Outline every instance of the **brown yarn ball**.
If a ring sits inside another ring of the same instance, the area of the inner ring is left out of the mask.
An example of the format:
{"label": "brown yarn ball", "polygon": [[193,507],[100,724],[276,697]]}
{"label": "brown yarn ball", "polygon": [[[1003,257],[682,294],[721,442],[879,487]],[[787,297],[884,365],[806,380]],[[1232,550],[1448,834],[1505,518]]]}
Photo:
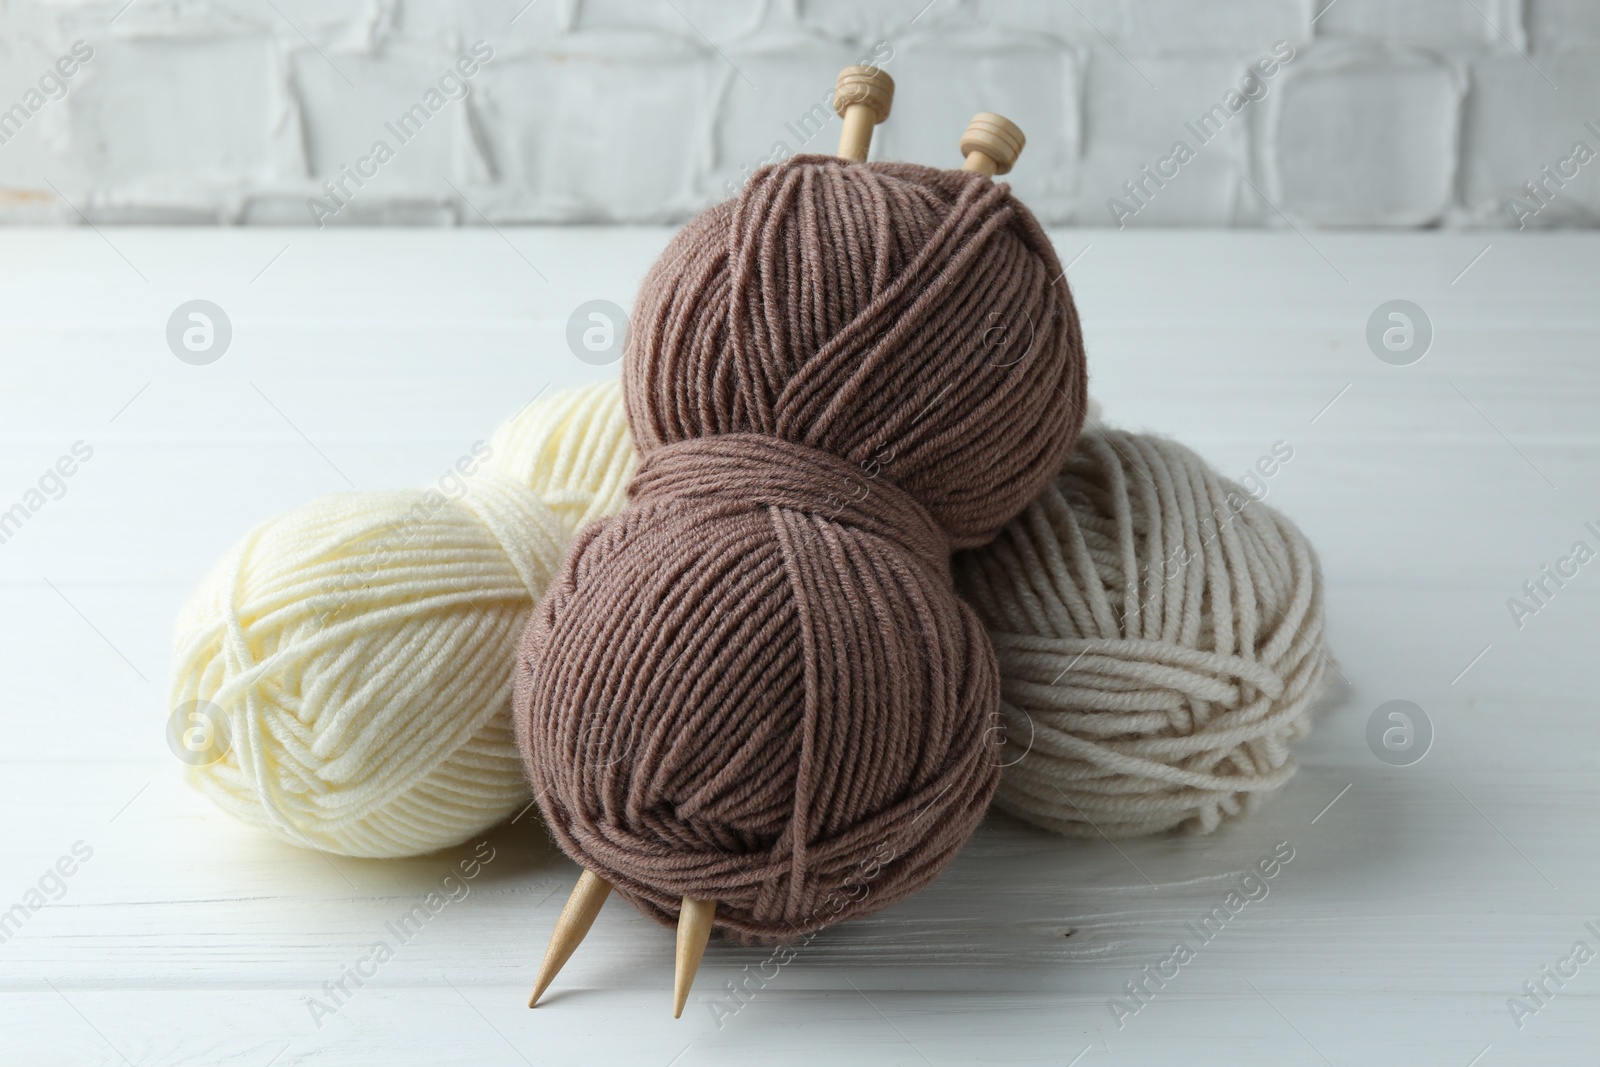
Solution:
{"label": "brown yarn ball", "polygon": [[630,427],[643,459],[626,510],[580,534],[523,638],[514,704],[518,739],[545,819],[563,849],[657,920],[675,922],[682,898],[717,899],[716,929],[749,942],[780,942],[887,905],[930,882],[976,827],[998,782],[999,672],[979,619],[953,592],[950,550],[985,543],[1059,471],[1083,419],[1085,375],[1078,321],[1056,256],[1036,220],[1003,186],[969,173],[803,155],[757,173],[738,199],[704,212],[676,236],[641,286],[623,372]]}

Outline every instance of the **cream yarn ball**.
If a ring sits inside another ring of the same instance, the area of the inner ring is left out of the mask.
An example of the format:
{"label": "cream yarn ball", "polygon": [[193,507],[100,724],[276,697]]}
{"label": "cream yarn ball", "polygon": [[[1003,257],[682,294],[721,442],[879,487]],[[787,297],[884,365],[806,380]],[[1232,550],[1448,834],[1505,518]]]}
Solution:
{"label": "cream yarn ball", "polygon": [[336,493],[259,525],[224,556],[190,597],[177,620],[170,708],[201,700],[215,708],[226,742],[214,762],[190,761],[189,779],[227,811],[296,844],[361,858],[417,855],[459,843],[504,819],[529,795],[510,722],[512,670],[521,629],[580,526],[621,508],[635,465],[618,383],[610,381],[537,398],[427,490]]}
{"label": "cream yarn ball", "polygon": [[1161,437],[1097,428],[1086,431],[1059,477],[994,543],[957,556],[957,586],[985,619],[1002,673],[1005,766],[996,806],[1047,829],[1072,835],[1129,837],[1178,827],[1208,832],[1282,785],[1296,770],[1289,743],[1305,735],[1330,662],[1325,646],[1323,592],[1318,562],[1306,538],[1285,517],[1206,465],[1192,450]]}

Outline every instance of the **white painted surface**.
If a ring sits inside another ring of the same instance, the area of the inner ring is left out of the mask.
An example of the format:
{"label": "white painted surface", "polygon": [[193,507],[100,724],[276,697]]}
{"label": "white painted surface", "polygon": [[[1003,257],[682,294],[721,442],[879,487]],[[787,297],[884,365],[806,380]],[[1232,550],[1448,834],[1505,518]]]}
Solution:
{"label": "white painted surface", "polygon": [[[1590,227],[1600,218],[1600,164],[1572,160],[1575,141],[1600,153],[1600,8],[1591,0],[889,0],[471,0],[185,0],[14,0],[0,9],[0,220],[27,222],[213,222],[304,225],[332,208],[331,223],[650,222],[678,219],[728,194],[761,162],[801,151],[832,151],[840,127],[828,104],[839,67],[872,59],[896,77],[900,92],[873,149],[885,157],[953,166],[960,132],[976,110],[1001,111],[1022,125],[1030,144],[1013,180],[1045,221],[1091,225],[1283,225]],[[64,83],[37,83],[80,40],[94,55]],[[431,90],[440,93],[416,137],[390,128]],[[463,81],[440,82],[478,41],[493,57]],[[1280,41],[1294,58],[1251,86],[1246,73]],[[1222,137],[1199,137],[1187,126],[1217,105],[1229,104]],[[26,105],[16,137],[3,114],[17,102]],[[1162,166],[1182,139],[1197,158]],[[363,164],[381,139],[394,158]],[[1172,176],[1159,185],[1141,174],[1147,164]]]}
{"label": "white painted surface", "polygon": [[[1600,309],[1593,298],[1600,239],[1575,235],[1494,237],[1463,235],[1336,235],[1058,231],[1090,345],[1094,391],[1111,421],[1179,436],[1229,472],[1241,472],[1280,439],[1295,449],[1268,496],[1309,531],[1327,569],[1332,640],[1347,686],[1304,746],[1301,774],[1257,815],[1212,837],[1069,843],[996,816],[937,884],[908,902],[818,937],[720,1029],[713,1008],[761,953],[713,944],[683,1021],[670,1020],[671,934],[613,902],[539,1011],[522,1007],[546,938],[575,872],[526,821],[490,835],[496,859],[319,1029],[306,1004],[469,852],[399,863],[329,859],[247,831],[185,787],[162,738],[167,642],[177,603],[222,548],[258,518],[334,489],[421,484],[540,388],[605,374],[572,358],[561,341],[566,316],[582,300],[604,296],[625,305],[666,231],[576,229],[437,232],[101,230],[11,231],[0,252],[0,507],[9,507],[80,438],[95,454],[0,550],[0,811],[0,908],[9,908],[78,840],[94,854],[0,951],[0,1062],[23,1064],[485,1064],[631,1063],[1448,1064],[1593,1064],[1600,1035],[1600,962],[1590,963],[1518,1031],[1506,1001],[1600,922],[1600,738],[1594,646],[1600,615],[1600,562],[1587,566],[1518,632],[1505,602],[1600,520]],[[1230,883],[1282,840],[1295,859],[1121,1030],[1107,1002],[1226,896]],[[1370,311],[1395,296],[1422,304],[1438,331],[1428,356],[1409,368],[1379,363],[1362,338]],[[1371,710],[1395,697],[1421,704],[1438,731],[1432,752],[1399,770],[1374,759],[1362,736]],[[210,367],[182,365],[164,346],[171,309],[199,296],[224,306],[236,330],[231,350]]]}

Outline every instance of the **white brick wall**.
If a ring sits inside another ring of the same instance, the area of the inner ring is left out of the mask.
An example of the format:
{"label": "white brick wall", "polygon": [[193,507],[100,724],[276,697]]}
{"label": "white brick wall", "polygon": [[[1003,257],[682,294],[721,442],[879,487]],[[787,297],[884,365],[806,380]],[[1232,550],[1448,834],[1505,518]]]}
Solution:
{"label": "white brick wall", "polygon": [[[109,222],[482,224],[539,221],[674,221],[723,196],[766,159],[800,150],[831,151],[839,126],[827,103],[837,69],[877,54],[897,80],[900,96],[873,149],[885,157],[956,166],[956,140],[973,111],[998,110],[1022,124],[1030,144],[1011,181],[1047,222],[1097,225],[1592,226],[1600,219],[1600,96],[1600,0],[908,0],[535,0],[197,0],[16,0],[0,6],[0,222]],[[1293,55],[1269,76],[1250,72],[1276,45]],[[400,138],[391,127],[421,104],[415,136]],[[1208,113],[1222,130],[1202,138],[1195,124]],[[469,52],[481,40],[493,58],[474,64]],[[463,55],[473,74],[452,72]]]}

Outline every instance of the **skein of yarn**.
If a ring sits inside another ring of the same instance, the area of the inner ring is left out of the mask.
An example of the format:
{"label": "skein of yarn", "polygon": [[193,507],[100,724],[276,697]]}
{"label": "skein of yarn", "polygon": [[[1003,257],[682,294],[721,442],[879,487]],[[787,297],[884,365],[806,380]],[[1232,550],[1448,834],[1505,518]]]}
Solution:
{"label": "skein of yarn", "polygon": [[[1078,321],[1055,254],[1035,219],[1007,188],[975,173],[802,155],[756,172],[737,199],[705,211],[678,234],[642,284],[623,368],[629,423],[643,459],[624,511],[581,532],[523,637],[515,696],[517,738],[546,821],[565,852],[652,917],[669,924],[693,901],[695,918],[745,942],[780,942],[887,905],[931,881],[978,824],[1000,776],[990,719],[998,709],[1000,679],[979,619],[953,592],[949,551],[989,541],[1059,471],[1083,418],[1085,375]],[[997,329],[1032,333],[1026,353],[997,356]]]}
{"label": "skein of yarn", "polygon": [[1289,520],[1207,466],[1192,450],[1161,437],[1096,428],[1086,431],[1057,480],[991,544],[956,557],[957,586],[984,619],[1000,663],[1007,756],[995,806],[1045,828],[1067,834],[1120,838],[1181,827],[1207,833],[1283,785],[1296,769],[1288,745],[1306,734],[1327,666],[1322,583],[1317,559],[1306,539]]}
{"label": "skein of yarn", "polygon": [[617,384],[608,382],[544,396],[530,403],[427,490],[337,493],[261,524],[228,551],[189,598],[177,619],[171,707],[206,701],[226,738],[188,768],[189,779],[227,811],[296,844],[363,858],[410,856],[457,844],[502,820],[529,795],[510,725],[511,671],[523,625],[580,526],[619,508],[635,463]]}

